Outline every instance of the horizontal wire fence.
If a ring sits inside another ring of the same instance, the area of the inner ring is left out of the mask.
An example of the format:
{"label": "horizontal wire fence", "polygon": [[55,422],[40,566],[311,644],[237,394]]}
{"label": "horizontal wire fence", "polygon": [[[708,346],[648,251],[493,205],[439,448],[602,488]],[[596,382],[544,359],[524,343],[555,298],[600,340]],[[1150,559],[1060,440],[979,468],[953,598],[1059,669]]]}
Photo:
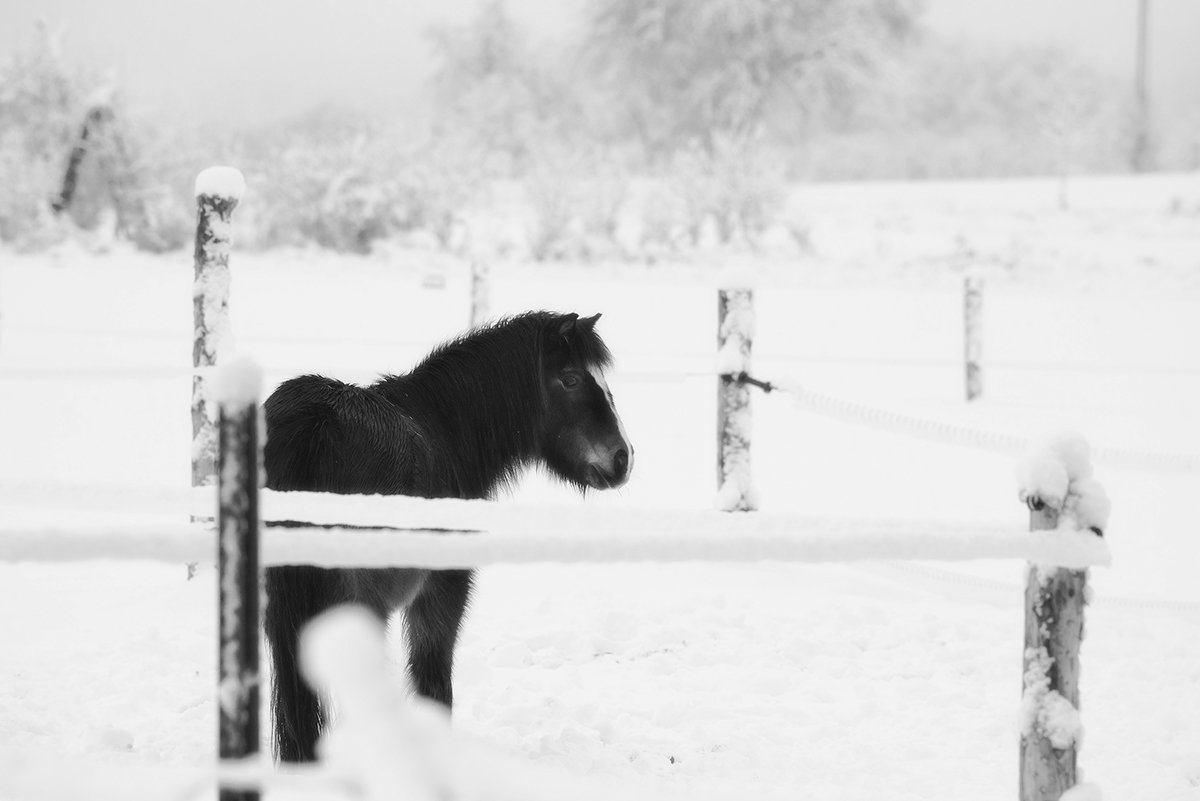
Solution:
{"label": "horizontal wire fence", "polygon": [[[799,408],[848,422],[894,433],[900,433],[931,441],[1015,456],[1027,453],[1033,441],[1028,438],[976,429],[966,426],[914,416],[810,390],[796,383],[765,382],[743,375],[742,380],[770,391],[777,391],[790,395]],[[1164,453],[1094,446],[1091,453],[1097,460],[1118,468],[1159,473],[1189,475],[1200,474],[1200,457],[1190,454]]]}
{"label": "horizontal wire fence", "polygon": [[[911,415],[812,390],[793,382],[772,382],[753,380],[760,388],[790,394],[799,408],[846,422],[893,433],[905,434],[930,441],[1008,455],[1020,455],[1028,450],[1032,441],[1027,438]],[[211,374],[212,369],[118,367],[109,369],[89,368],[44,370],[40,368],[0,368],[0,378],[9,377],[39,380],[121,380],[172,379]],[[1092,449],[1097,460],[1115,468],[1164,474],[1193,475],[1200,474],[1200,455],[1102,447]],[[680,378],[717,378],[717,371],[676,372],[663,370],[619,371],[614,374],[629,380],[668,381]],[[368,374],[368,370],[353,370],[348,372]],[[285,368],[276,372],[287,373]]]}

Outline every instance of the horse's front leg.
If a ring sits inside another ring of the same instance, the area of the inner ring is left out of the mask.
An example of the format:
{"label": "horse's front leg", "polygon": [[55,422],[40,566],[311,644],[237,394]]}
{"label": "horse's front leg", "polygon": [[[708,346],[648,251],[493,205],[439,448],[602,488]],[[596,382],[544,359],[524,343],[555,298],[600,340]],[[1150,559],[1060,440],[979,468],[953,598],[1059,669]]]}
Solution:
{"label": "horse's front leg", "polygon": [[460,626],[471,591],[474,571],[465,570],[431,571],[421,591],[404,612],[409,651],[409,672],[417,693],[422,696],[451,707],[453,702],[452,674],[454,650]]}

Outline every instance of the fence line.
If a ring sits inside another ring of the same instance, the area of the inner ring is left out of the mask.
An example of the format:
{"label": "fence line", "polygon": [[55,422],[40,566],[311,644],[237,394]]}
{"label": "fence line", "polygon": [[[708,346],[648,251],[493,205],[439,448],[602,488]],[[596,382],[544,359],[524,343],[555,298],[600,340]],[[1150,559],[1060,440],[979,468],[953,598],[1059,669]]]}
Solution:
{"label": "fence line", "polygon": [[[1105,542],[1094,535],[1067,530],[1035,535],[1015,527],[941,523],[849,523],[845,521],[795,518],[767,518],[761,526],[736,525],[723,513],[649,514],[640,524],[628,525],[633,515],[603,515],[585,530],[562,534],[562,511],[544,510],[547,514],[524,533],[503,530],[449,531],[443,528],[392,529],[321,525],[268,526],[262,533],[261,565],[311,564],[323,567],[380,567],[400,565],[444,569],[508,564],[661,562],[795,562],[817,563],[891,560],[964,561],[987,559],[1019,559],[1071,567],[1110,565],[1111,556]],[[0,561],[72,562],[109,559],[137,559],[179,564],[213,561],[213,527],[207,523],[181,523],[172,525],[117,525],[73,529],[54,526],[19,526],[0,528]],[[675,518],[675,525],[666,528],[664,522]]]}
{"label": "fence line", "polygon": [[[561,510],[518,508],[475,502],[331,496],[301,493],[261,494],[256,475],[244,462],[258,463],[258,456],[229,446],[223,421],[218,494],[222,508],[217,517],[221,547],[222,647],[237,633],[259,630],[256,604],[226,601],[226,588],[253,580],[257,598],[257,564],[302,564],[324,566],[466,568],[501,563],[584,561],[766,561],[841,562],[868,559],[948,560],[1018,558],[1045,566],[1078,569],[1112,562],[1105,541],[1090,532],[1067,528],[1048,531],[999,530],[942,523],[875,524],[840,520],[817,522],[779,516],[608,509],[571,517],[570,533],[564,535]],[[158,557],[188,563],[200,547],[211,553],[212,531],[192,524],[167,533],[160,526],[138,530],[44,532],[16,529],[0,539],[0,558],[29,559],[48,553],[55,559]],[[196,367],[214,364],[218,346],[205,344],[206,327],[223,318],[228,298],[226,274],[203,280],[201,263],[228,262],[228,212],[237,202],[238,189],[205,173],[196,181],[202,216],[197,236],[196,349]],[[720,337],[733,356],[717,360],[742,365],[720,369],[720,383],[743,394],[751,380],[746,375],[753,320],[750,292],[742,293],[736,314],[723,315]],[[204,483],[212,472],[212,437],[204,431],[209,399],[200,375],[194,375],[194,484]],[[244,530],[258,530],[256,512],[231,528],[226,508],[231,497],[244,500],[243,507],[256,509],[260,500],[272,519],[287,525],[268,530],[261,544],[242,541]],[[746,412],[723,442],[723,462],[748,464],[748,437],[736,436],[738,429],[748,432],[748,396],[745,406],[729,411],[735,418]],[[931,430],[936,436],[960,437],[956,427],[894,415],[910,429]],[[868,420],[879,420],[881,411],[826,398],[823,405],[852,418],[866,409]],[[237,664],[237,684],[257,687],[257,667]],[[223,718],[230,710],[231,680],[225,672],[218,692]],[[229,208],[219,221],[206,219],[204,205],[224,201]],[[257,394],[240,398],[253,430],[258,402]],[[237,713],[251,716],[250,726],[257,732],[257,704],[239,704]],[[379,528],[380,515],[424,530]],[[1030,568],[1029,592],[1036,593],[1042,568]],[[738,489],[739,501],[750,498],[748,476]],[[790,392],[814,406],[814,397],[795,387]],[[365,528],[348,527],[347,515],[364,521]],[[1066,644],[1077,664],[1077,640]],[[721,469],[723,481],[730,482],[736,471]],[[1067,570],[1045,570],[1051,575],[1066,575]],[[751,502],[725,508],[751,508]],[[1030,728],[1030,739],[1043,733]],[[1084,592],[1075,599],[1082,609]],[[721,308],[734,305],[727,297]]]}
{"label": "fence line", "polygon": [[[962,425],[923,418],[877,407],[807,389],[798,384],[764,382],[744,375],[741,380],[753,383],[768,391],[781,391],[791,396],[800,408],[847,422],[942,443],[1017,456],[1026,452],[1032,443],[1030,438],[975,429]],[[1200,457],[1187,454],[1150,452],[1127,449],[1098,447],[1091,450],[1096,459],[1115,467],[1159,473],[1194,475],[1200,472]]]}

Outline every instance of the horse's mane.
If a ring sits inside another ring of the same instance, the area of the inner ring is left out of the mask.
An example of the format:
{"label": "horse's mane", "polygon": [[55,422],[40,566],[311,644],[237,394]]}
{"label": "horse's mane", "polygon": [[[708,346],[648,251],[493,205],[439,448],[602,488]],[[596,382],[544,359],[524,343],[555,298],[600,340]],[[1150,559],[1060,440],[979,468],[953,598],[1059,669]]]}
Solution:
{"label": "horse's mane", "polygon": [[438,346],[406,375],[386,375],[370,388],[389,398],[431,433],[436,432],[449,451],[444,456],[470,494],[489,495],[499,486],[509,483],[520,469],[537,459],[537,427],[546,410],[541,376],[548,350],[564,327],[570,327],[571,335],[560,339],[567,349],[567,361],[584,367],[606,368],[612,362],[611,353],[592,325],[572,325],[578,315],[537,310],[505,318]]}
{"label": "horse's mane", "polygon": [[[451,356],[460,351],[474,351],[497,352],[511,355],[541,353],[541,348],[548,339],[547,335],[555,332],[565,324],[578,320],[578,315],[543,311],[532,311],[502,318],[492,323],[471,331],[436,347],[413,372],[445,356]],[[593,326],[576,325],[573,334],[567,341],[571,349],[571,360],[584,366],[607,367],[612,363],[611,353],[603,341],[595,332]]]}

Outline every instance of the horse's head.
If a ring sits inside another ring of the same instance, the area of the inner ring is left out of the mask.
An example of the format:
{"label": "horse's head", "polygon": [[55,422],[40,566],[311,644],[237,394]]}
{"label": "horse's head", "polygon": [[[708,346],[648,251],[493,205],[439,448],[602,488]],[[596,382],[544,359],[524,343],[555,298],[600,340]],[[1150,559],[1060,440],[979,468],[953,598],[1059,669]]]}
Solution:
{"label": "horse's head", "polygon": [[581,319],[575,314],[551,317],[547,327],[543,366],[543,381],[547,410],[541,437],[541,449],[545,462],[556,475],[580,487],[602,489],[619,487],[627,481],[633,462],[633,449],[624,431],[605,378],[605,369],[611,364],[611,355],[594,329],[600,315]]}

